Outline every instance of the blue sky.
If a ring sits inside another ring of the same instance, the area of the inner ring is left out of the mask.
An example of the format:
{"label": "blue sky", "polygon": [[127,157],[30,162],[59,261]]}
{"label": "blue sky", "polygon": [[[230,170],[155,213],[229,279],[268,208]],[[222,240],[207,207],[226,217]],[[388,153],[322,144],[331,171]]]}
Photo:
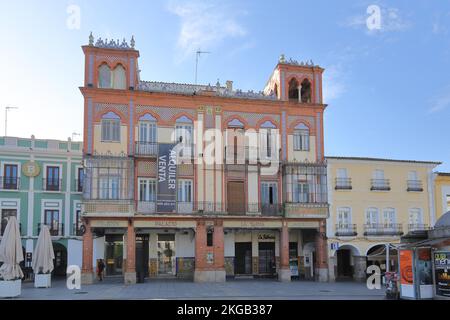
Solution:
{"label": "blue sky", "polygon": [[[78,88],[83,82],[83,55],[80,46],[87,43],[90,30],[96,37],[120,39],[135,36],[137,48],[140,52],[141,79],[146,80],[193,83],[194,77],[196,48],[212,52],[202,57],[199,66],[199,83],[212,83],[234,80],[234,87],[246,90],[261,90],[281,53],[298,60],[312,60],[326,69],[324,83],[325,102],[329,105],[325,114],[326,155],[380,157],[443,161],[440,171],[450,171],[450,76],[450,0],[358,1],[352,0],[330,1],[319,0],[311,1],[133,1],[133,7],[129,1],[0,1],[0,37],[2,44],[0,64],[0,134],[4,133],[4,105],[20,107],[9,113],[8,135],[65,139],[75,132],[82,132],[83,100]],[[376,4],[381,10],[381,29],[371,31],[366,27],[367,7]],[[80,9],[79,28],[70,27],[71,5]]]}

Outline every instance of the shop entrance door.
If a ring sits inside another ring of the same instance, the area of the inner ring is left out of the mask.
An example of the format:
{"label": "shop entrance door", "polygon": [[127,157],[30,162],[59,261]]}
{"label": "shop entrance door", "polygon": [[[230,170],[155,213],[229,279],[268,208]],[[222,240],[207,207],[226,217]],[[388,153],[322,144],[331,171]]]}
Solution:
{"label": "shop entrance door", "polygon": [[250,242],[245,242],[241,243],[235,243],[235,274],[238,275],[247,275],[252,274],[252,243]]}
{"label": "shop entrance door", "polygon": [[106,271],[106,275],[110,276],[115,275],[122,275],[123,269],[123,235],[105,235],[105,247]]}
{"label": "shop entrance door", "polygon": [[148,264],[149,260],[149,235],[137,235],[136,238],[136,270],[138,278],[138,279],[142,279],[149,276]]}
{"label": "shop entrance door", "polygon": [[350,258],[351,252],[350,250],[342,249],[341,249],[337,251],[337,269],[338,277],[343,278],[347,278],[352,276],[352,270],[350,262]]}
{"label": "shop entrance door", "polygon": [[175,234],[158,234],[158,275],[169,275],[176,276],[175,263]]}
{"label": "shop entrance door", "polygon": [[260,274],[271,275],[275,273],[276,272],[275,257],[275,243],[273,242],[260,242],[259,245],[259,272]]}

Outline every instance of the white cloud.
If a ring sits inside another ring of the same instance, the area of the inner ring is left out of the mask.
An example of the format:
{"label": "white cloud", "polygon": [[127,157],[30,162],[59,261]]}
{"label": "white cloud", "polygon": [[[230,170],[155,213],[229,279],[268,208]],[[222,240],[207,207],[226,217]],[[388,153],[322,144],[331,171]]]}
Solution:
{"label": "white cloud", "polygon": [[383,33],[394,32],[398,32],[408,30],[412,25],[412,23],[404,18],[400,13],[399,9],[395,8],[391,8],[379,5],[378,6],[380,9],[381,20],[380,29],[369,29],[367,26],[367,20],[371,15],[364,10],[363,14],[353,16],[348,18],[345,22],[340,25],[356,29],[361,29],[365,30],[367,35],[373,35]]}
{"label": "white cloud", "polygon": [[181,25],[177,43],[179,50],[179,60],[183,60],[190,55],[194,54],[197,49],[210,50],[223,42],[227,38],[235,38],[244,37],[247,33],[246,29],[238,22],[237,17],[240,12],[235,9],[231,9],[223,3],[212,1],[204,1],[194,0],[185,2],[173,1],[168,5],[168,10],[179,17],[181,21]]}
{"label": "white cloud", "polygon": [[445,88],[445,89],[443,93],[432,100],[431,106],[429,110],[430,113],[435,113],[446,109],[450,107],[450,85]]}
{"label": "white cloud", "polygon": [[336,65],[331,65],[327,67],[324,73],[323,82],[323,98],[325,103],[330,103],[330,102],[339,98],[347,91],[345,78],[345,74],[342,70],[341,64],[334,64]]}

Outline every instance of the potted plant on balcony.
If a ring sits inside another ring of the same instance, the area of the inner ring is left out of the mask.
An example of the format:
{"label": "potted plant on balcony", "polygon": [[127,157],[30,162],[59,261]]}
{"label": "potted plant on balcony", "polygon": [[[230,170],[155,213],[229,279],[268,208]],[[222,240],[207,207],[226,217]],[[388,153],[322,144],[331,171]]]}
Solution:
{"label": "potted plant on balcony", "polygon": [[33,257],[32,266],[35,273],[34,282],[36,288],[47,288],[51,287],[51,273],[54,268],[53,260],[55,259],[50,233],[47,225],[43,225],[41,229],[35,249],[33,253]]}
{"label": "potted plant on balcony", "polygon": [[0,268],[0,297],[3,298],[18,297],[21,293],[21,280],[24,276],[19,264],[24,260],[23,255],[19,226],[15,216],[10,216],[3,237],[0,244],[0,262],[4,262]]}

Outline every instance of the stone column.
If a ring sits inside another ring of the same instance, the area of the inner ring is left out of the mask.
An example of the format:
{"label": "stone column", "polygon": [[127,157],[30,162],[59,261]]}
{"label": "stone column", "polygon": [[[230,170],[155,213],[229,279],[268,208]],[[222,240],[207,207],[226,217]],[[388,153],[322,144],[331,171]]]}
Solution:
{"label": "stone column", "polygon": [[259,274],[259,247],[258,232],[254,231],[253,230],[251,234],[252,242],[252,273],[254,276]]}
{"label": "stone column", "polygon": [[280,266],[278,274],[278,279],[283,282],[287,282],[291,281],[291,274],[289,264],[289,232],[288,227],[286,221],[282,221],[282,225],[280,237]]}
{"label": "stone column", "polygon": [[127,253],[126,266],[126,270],[124,274],[124,284],[136,284],[136,273],[135,260],[136,250],[135,245],[136,241],[135,232],[134,226],[132,221],[129,221],[127,231],[127,239],[126,243]]}
{"label": "stone column", "polygon": [[328,282],[328,270],[327,251],[328,245],[327,247],[326,230],[326,223],[324,219],[319,222],[320,226],[316,236],[316,277],[319,282]]}
{"label": "stone column", "polygon": [[86,230],[83,236],[83,248],[82,263],[81,284],[92,284],[94,279],[93,264],[93,237],[91,227],[89,221],[85,219],[84,225]]}
{"label": "stone column", "polygon": [[353,256],[354,264],[354,271],[353,278],[357,281],[365,282],[366,278],[366,273],[367,263],[366,256]]}

